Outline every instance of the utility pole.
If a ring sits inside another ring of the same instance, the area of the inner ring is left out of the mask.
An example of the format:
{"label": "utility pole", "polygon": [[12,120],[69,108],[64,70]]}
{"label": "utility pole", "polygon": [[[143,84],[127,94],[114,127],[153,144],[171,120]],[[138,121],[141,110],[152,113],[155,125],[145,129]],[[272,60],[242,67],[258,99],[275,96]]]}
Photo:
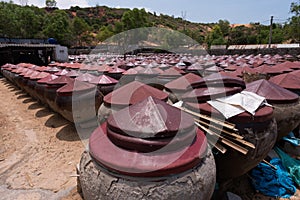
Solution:
{"label": "utility pole", "polygon": [[271,48],[272,40],[272,34],[273,20],[273,16],[271,16],[270,23],[270,28],[269,41],[269,48]]}
{"label": "utility pole", "polygon": [[184,11],[181,12],[182,19],[184,22],[184,33],[186,30],[186,11],[182,12]]}

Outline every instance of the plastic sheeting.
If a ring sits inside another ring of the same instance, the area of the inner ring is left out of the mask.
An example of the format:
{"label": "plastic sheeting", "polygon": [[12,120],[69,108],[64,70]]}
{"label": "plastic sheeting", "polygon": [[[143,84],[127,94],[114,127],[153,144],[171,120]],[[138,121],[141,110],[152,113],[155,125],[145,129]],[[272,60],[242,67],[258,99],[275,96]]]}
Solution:
{"label": "plastic sheeting", "polygon": [[253,185],[255,189],[259,191],[263,194],[268,196],[275,197],[290,198],[296,192],[296,188],[294,185],[293,179],[292,178],[286,170],[281,161],[279,158],[274,158],[269,162],[277,168],[276,170],[274,169],[270,166],[264,163],[260,163],[257,167],[252,170],[251,175],[253,179]]}
{"label": "plastic sheeting", "polygon": [[291,157],[279,148],[277,147],[273,148],[280,157],[282,161],[283,166],[286,168],[293,180],[299,187],[300,183],[300,161]]}

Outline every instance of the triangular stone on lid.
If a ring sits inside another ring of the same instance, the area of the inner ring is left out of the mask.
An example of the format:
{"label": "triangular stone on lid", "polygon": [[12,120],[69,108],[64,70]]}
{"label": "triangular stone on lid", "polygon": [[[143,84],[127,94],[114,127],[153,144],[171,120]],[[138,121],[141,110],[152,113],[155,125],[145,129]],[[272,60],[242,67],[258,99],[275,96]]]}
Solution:
{"label": "triangular stone on lid", "polygon": [[186,90],[192,83],[197,82],[203,80],[201,77],[192,73],[189,73],[185,75],[170,82],[164,86],[170,90]]}
{"label": "triangular stone on lid", "polygon": [[246,88],[245,91],[247,91],[255,93],[266,98],[266,100],[270,103],[278,103],[278,104],[282,103],[286,103],[297,102],[299,97],[294,93],[278,85],[263,79],[259,80],[246,84]]}
{"label": "triangular stone on lid", "polygon": [[97,77],[93,75],[88,73],[84,73],[82,74],[80,74],[77,78],[76,76],[75,80],[86,82],[89,82],[95,78]]}
{"label": "triangular stone on lid", "polygon": [[50,85],[55,85],[66,84],[73,81],[73,79],[64,75],[62,76],[60,76],[57,78],[48,82],[46,83]]}
{"label": "triangular stone on lid", "polygon": [[118,81],[108,76],[104,75],[100,75],[99,77],[96,77],[89,82],[95,84],[100,85],[110,85],[118,83]]}
{"label": "triangular stone on lid", "polygon": [[147,99],[140,104],[139,105],[139,110],[132,116],[130,121],[129,124],[130,126],[134,127],[141,132],[140,137],[142,138],[146,138],[153,137],[158,133],[167,131],[167,128],[164,122],[164,120],[157,106],[153,100],[153,97],[148,97]]}
{"label": "triangular stone on lid", "polygon": [[37,81],[39,83],[43,83],[41,84],[45,83],[44,84],[48,82],[57,78],[58,78],[58,76],[52,74],[48,75],[48,76]]}
{"label": "triangular stone on lid", "polygon": [[74,70],[72,70],[66,74],[65,75],[69,77],[78,77],[81,73]]}
{"label": "triangular stone on lid", "polygon": [[70,72],[66,69],[64,69],[60,71],[55,73],[55,75],[60,76],[68,74]]}
{"label": "triangular stone on lid", "polygon": [[76,81],[74,80],[70,82],[57,90],[58,93],[64,93],[77,92],[84,91],[88,90],[95,89],[96,86],[85,82],[80,81]]}
{"label": "triangular stone on lid", "polygon": [[182,131],[191,130],[194,126],[193,118],[188,114],[170,105],[165,102],[151,96],[135,104],[125,108],[111,115],[110,116],[107,121],[109,129],[119,133],[129,135],[133,137],[145,138],[170,137],[175,136],[178,132]]}

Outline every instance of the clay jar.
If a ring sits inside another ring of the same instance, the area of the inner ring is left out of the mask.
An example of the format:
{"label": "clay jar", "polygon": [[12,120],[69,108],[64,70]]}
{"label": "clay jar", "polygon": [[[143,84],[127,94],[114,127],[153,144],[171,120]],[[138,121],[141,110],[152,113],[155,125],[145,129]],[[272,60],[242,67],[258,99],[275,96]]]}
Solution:
{"label": "clay jar", "polygon": [[102,102],[102,97],[97,89],[95,85],[79,81],[72,80],[65,85],[59,88],[56,92],[57,93],[55,101],[56,106],[58,109],[58,111],[63,117],[72,122],[79,123],[86,122],[90,120],[96,120],[96,112]]}
{"label": "clay jar", "polygon": [[[170,105],[160,100],[149,97],[140,102],[131,106],[125,108],[111,115],[108,120],[93,132],[89,141],[89,153],[84,153],[81,159],[80,166],[80,183],[83,193],[84,198],[89,199],[140,199],[144,198],[155,199],[210,199],[215,186],[215,167],[212,155],[203,132],[194,126],[193,118],[189,115]],[[96,174],[102,174],[98,177]]]}
{"label": "clay jar", "polygon": [[276,120],[277,124],[278,134],[277,140],[279,141],[282,137],[286,136],[293,130],[297,127],[300,122],[300,111],[299,96],[292,92],[279,86],[279,85],[273,83],[266,80],[258,80],[247,84],[245,91],[253,92],[261,96],[265,97],[268,103],[274,107],[274,116]]}

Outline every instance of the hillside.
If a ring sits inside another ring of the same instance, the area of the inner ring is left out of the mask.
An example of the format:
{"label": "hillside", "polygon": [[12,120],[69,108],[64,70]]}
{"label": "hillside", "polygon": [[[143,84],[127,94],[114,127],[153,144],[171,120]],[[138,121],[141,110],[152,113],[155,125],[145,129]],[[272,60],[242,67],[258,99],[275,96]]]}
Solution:
{"label": "hillside", "polygon": [[[249,23],[249,26],[239,25],[232,26],[228,20],[220,20],[215,23],[206,24],[202,23],[195,23],[179,18],[162,14],[151,13],[147,12],[143,9],[110,8],[105,6],[98,6],[86,8],[72,7],[70,9],[62,10],[54,7],[40,8],[33,6],[20,6],[12,3],[0,2],[0,37],[13,38],[35,38],[40,39],[55,38],[61,44],[69,47],[88,46],[94,46],[112,36],[119,33],[136,28],[145,27],[161,27],[178,31],[192,38],[200,44],[209,46],[215,45],[250,44],[266,44],[269,40],[269,26],[262,25],[258,23]],[[291,20],[284,25],[278,24],[273,24],[273,43],[284,43],[300,41],[298,31],[300,34],[300,26],[295,26]],[[176,37],[172,37],[169,41],[176,41]]]}

